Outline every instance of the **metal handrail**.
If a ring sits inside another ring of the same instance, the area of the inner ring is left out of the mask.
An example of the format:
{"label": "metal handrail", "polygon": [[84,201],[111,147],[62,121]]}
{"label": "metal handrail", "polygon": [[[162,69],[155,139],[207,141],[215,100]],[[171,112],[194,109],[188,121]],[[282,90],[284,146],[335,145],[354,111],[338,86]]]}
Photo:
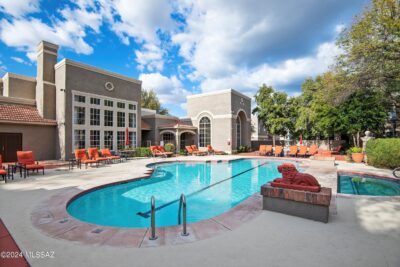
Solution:
{"label": "metal handrail", "polygon": [[178,222],[179,226],[181,223],[181,219],[182,205],[183,207],[183,230],[181,234],[183,236],[188,236],[189,234],[187,231],[187,211],[186,198],[184,194],[182,193],[180,197],[180,200],[178,214]]}
{"label": "metal handrail", "polygon": [[151,236],[148,238],[151,240],[156,240],[158,238],[155,233],[155,198],[153,195],[151,198]]}

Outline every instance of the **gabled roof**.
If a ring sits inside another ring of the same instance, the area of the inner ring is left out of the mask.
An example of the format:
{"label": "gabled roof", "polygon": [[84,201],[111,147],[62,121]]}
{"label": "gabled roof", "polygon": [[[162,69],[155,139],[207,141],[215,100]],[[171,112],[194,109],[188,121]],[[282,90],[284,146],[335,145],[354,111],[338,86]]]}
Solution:
{"label": "gabled roof", "polygon": [[11,123],[28,124],[51,125],[57,125],[57,122],[54,120],[45,119],[41,117],[36,107],[24,105],[20,105],[0,104],[0,123]]}

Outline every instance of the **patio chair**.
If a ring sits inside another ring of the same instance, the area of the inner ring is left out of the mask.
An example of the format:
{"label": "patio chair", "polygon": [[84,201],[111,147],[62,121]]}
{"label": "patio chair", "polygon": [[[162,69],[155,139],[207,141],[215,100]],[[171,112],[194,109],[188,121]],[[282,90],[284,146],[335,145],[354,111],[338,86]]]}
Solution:
{"label": "patio chair", "polygon": [[272,145],[268,145],[264,146],[267,147],[265,149],[266,155],[272,155],[273,149],[272,150]]}
{"label": "patio chair", "polygon": [[117,161],[122,162],[122,158],[120,156],[112,155],[111,151],[107,148],[103,148],[105,149],[101,149],[101,154],[102,156],[107,158],[110,162],[114,162],[115,160],[119,160]]}
{"label": "patio chair", "polygon": [[310,146],[308,154],[311,156],[312,156],[318,153],[318,146],[314,144],[315,145],[312,145]]}
{"label": "patio chair", "polygon": [[206,155],[206,153],[199,151],[195,151],[192,146],[185,146],[185,148],[187,151],[189,155],[193,155],[200,156]]}
{"label": "patio chair", "polygon": [[276,157],[280,157],[282,154],[283,150],[283,146],[275,146],[274,153],[274,154]]}
{"label": "patio chair", "polygon": [[296,146],[290,146],[289,149],[289,151],[287,155],[290,156],[296,157],[298,152],[298,147]]}
{"label": "patio chair", "polygon": [[207,144],[207,150],[209,154],[218,155],[224,155],[225,153],[223,151],[215,150],[210,143],[208,146]]}
{"label": "patio chair", "polygon": [[26,178],[26,176],[29,176],[29,170],[32,170],[32,172],[37,171],[37,172],[41,169],[43,172],[43,176],[44,174],[44,165],[40,164],[36,161],[34,160],[34,156],[32,151],[17,151],[17,163],[20,169],[20,174],[22,177],[22,170],[24,170],[24,178]]}
{"label": "patio chair", "polygon": [[86,152],[86,149],[75,149],[75,159],[77,160],[79,168],[81,168],[81,165],[82,163],[85,164],[86,169],[88,165],[96,164],[97,167],[99,162],[100,161],[92,160],[94,159],[89,159]]}
{"label": "patio chair", "polygon": [[266,145],[260,145],[259,148],[258,154],[261,156],[265,156],[266,154]]}
{"label": "patio chair", "polygon": [[88,153],[89,159],[94,160],[98,162],[101,162],[105,163],[109,160],[105,157],[100,157],[99,153],[97,148],[88,148]]}
{"label": "patio chair", "polygon": [[2,157],[0,154],[0,174],[5,182],[6,182],[7,176],[7,172],[3,166],[2,163]]}
{"label": "patio chair", "polygon": [[167,157],[169,157],[173,155],[173,152],[167,152],[163,146],[159,146],[157,147],[159,152],[159,154],[160,152],[162,156],[163,155]]}
{"label": "patio chair", "polygon": [[299,151],[297,154],[297,156],[307,157],[306,156],[308,155],[307,151],[308,153],[308,147],[306,146],[300,146]]}

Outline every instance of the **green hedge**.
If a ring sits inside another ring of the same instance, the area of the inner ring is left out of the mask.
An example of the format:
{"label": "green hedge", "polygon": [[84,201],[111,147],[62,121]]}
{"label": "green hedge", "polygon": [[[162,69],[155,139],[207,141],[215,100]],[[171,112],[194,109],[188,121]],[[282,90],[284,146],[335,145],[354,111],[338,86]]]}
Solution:
{"label": "green hedge", "polygon": [[368,164],[376,167],[380,167],[394,169],[392,168],[400,167],[400,138],[388,138],[386,139],[375,139],[368,141],[366,148],[366,152],[368,160]]}
{"label": "green hedge", "polygon": [[147,157],[151,156],[151,152],[149,147],[137,147],[135,150],[136,157]]}

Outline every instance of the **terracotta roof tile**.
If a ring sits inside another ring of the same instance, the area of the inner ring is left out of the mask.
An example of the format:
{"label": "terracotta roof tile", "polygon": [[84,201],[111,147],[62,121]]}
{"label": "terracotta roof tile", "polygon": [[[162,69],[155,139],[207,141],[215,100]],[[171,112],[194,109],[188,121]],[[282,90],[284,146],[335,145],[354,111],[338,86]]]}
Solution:
{"label": "terracotta roof tile", "polygon": [[0,121],[6,121],[19,123],[36,124],[52,124],[56,125],[56,121],[42,118],[36,108],[37,107],[21,105],[16,105],[0,104]]}

